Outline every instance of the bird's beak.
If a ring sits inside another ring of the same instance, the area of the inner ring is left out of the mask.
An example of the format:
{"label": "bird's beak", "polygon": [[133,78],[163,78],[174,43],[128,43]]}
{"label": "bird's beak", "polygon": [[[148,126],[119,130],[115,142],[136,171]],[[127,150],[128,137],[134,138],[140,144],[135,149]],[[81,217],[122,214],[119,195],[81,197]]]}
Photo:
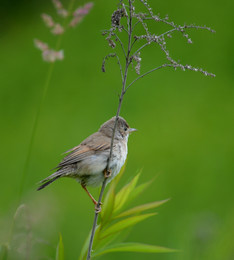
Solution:
{"label": "bird's beak", "polygon": [[129,128],[128,132],[129,130],[129,133],[137,131],[137,129],[133,128]]}

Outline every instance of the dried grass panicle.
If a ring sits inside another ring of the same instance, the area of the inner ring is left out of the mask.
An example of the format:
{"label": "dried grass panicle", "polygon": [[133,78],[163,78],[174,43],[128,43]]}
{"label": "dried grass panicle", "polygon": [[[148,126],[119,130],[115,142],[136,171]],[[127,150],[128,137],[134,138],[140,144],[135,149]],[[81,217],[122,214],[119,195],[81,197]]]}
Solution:
{"label": "dried grass panicle", "polygon": [[[183,70],[188,70],[201,72],[203,75],[214,77],[215,75],[201,68],[186,64],[187,65],[182,64],[181,62],[174,59],[171,54],[167,48],[167,42],[169,38],[172,38],[173,33],[178,32],[185,38],[188,44],[192,44],[193,42],[188,32],[189,29],[194,29],[207,30],[213,33],[216,32],[209,27],[205,26],[201,26],[193,24],[189,24],[179,25],[169,19],[168,15],[161,17],[160,14],[154,14],[153,10],[149,5],[147,0],[137,0],[143,4],[143,11],[137,12],[135,10],[134,4],[135,0],[127,0],[129,1],[120,0],[118,9],[113,12],[111,19],[111,29],[103,31],[103,35],[107,35],[106,39],[108,43],[111,48],[115,48],[118,43],[120,44],[123,50],[126,59],[126,52],[123,45],[122,41],[118,33],[124,31],[130,34],[129,27],[126,29],[124,24],[129,24],[129,16],[132,21],[133,25],[131,29],[131,35],[133,39],[131,39],[131,45],[130,52],[131,54],[130,63],[136,62],[135,70],[138,75],[140,75],[140,65],[141,59],[138,55],[139,52],[143,50],[146,46],[154,44],[158,45],[165,56],[167,63],[161,64],[160,68],[168,67],[172,67],[175,69],[179,68]],[[148,23],[150,21],[154,21],[158,23],[163,23],[168,26],[168,30],[160,34],[154,33],[149,30]],[[135,28],[141,25],[143,34],[137,35],[135,33]],[[136,47],[138,43],[138,49]],[[131,6],[131,9],[128,7]]]}
{"label": "dried grass panicle", "polygon": [[136,63],[135,70],[138,75],[140,75],[141,61],[140,52],[138,52],[138,53],[132,56],[132,58]]}

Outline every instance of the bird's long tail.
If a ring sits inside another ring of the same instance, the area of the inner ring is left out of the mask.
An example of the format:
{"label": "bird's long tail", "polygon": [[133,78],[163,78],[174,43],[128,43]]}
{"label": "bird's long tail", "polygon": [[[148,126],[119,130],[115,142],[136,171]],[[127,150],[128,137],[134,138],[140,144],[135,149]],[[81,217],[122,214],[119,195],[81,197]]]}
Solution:
{"label": "bird's long tail", "polygon": [[38,191],[44,188],[56,180],[62,176],[60,175],[57,176],[53,178],[49,179],[48,178],[41,181],[42,182],[39,182],[43,184],[37,188],[37,192]]}
{"label": "bird's long tail", "polygon": [[55,172],[46,178],[39,182],[39,184],[41,184],[37,190],[40,190],[44,188],[56,180],[61,177],[65,177],[70,175],[67,173],[71,173],[74,172],[74,167],[69,166],[65,166],[65,167],[59,169]]}

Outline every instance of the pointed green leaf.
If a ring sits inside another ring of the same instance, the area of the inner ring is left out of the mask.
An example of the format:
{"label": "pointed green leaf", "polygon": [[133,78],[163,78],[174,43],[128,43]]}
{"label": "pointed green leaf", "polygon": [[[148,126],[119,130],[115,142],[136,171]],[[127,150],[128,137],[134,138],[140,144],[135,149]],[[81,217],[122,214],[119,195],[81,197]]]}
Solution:
{"label": "pointed green leaf", "polygon": [[97,225],[96,228],[94,237],[93,242],[93,248],[95,248],[99,245],[101,241],[100,237],[101,229],[101,225]]}
{"label": "pointed green leaf", "polygon": [[[99,249],[107,247],[108,245],[115,242],[115,244],[117,239],[120,235],[121,237],[122,232],[120,233],[121,232],[117,233],[116,233],[111,236],[109,236],[99,239],[98,243],[97,244],[93,246],[93,250],[96,251],[94,250],[99,250]],[[124,240],[119,241],[121,242]]]}
{"label": "pointed green leaf", "polygon": [[126,161],[119,173],[114,179],[111,183],[108,191],[105,197],[103,204],[102,210],[100,214],[101,216],[101,224],[102,226],[106,224],[110,218],[111,218],[115,203],[115,196],[116,198],[115,190],[117,185],[125,170],[126,166]]}
{"label": "pointed green leaf", "polygon": [[104,202],[102,207],[101,216],[101,225],[104,226],[108,221],[111,218],[114,206],[115,200],[115,185],[111,185],[105,197]]}
{"label": "pointed green leaf", "polygon": [[103,238],[116,233],[120,231],[136,224],[152,216],[156,215],[156,213],[149,213],[151,214],[147,214],[131,217],[130,217],[126,219],[120,221],[114,224],[108,228],[102,231],[100,235],[101,238]]}
{"label": "pointed green leaf", "polygon": [[[79,260],[86,260],[88,250],[91,234],[92,231],[90,231],[81,250],[80,257],[79,255]],[[97,245],[99,241],[100,243],[99,239],[100,225],[97,225],[96,227],[95,234],[93,242],[93,248],[97,246],[95,245]]]}
{"label": "pointed green leaf", "polygon": [[127,201],[129,197],[129,196],[134,189],[136,185],[140,175],[140,173],[133,178],[131,182],[126,185],[117,193],[115,201],[114,210],[115,213],[119,211],[124,205]]}
{"label": "pointed green leaf", "polygon": [[56,255],[56,260],[64,260],[64,247],[61,233],[59,236],[59,242],[57,246]]}
{"label": "pointed green leaf", "polygon": [[135,226],[132,226],[127,228],[123,230],[121,230],[121,231],[111,235],[112,236],[108,236],[99,239],[99,242],[97,246],[93,246],[93,250],[100,250],[101,248],[105,248],[110,244],[122,243],[127,237],[133,228]]}
{"label": "pointed green leaf", "polygon": [[116,244],[102,250],[95,252],[94,252],[93,256],[99,256],[107,253],[114,252],[133,252],[152,253],[161,253],[176,252],[176,250],[171,249],[159,246],[145,244],[137,243],[119,243],[121,244]]}
{"label": "pointed green leaf", "polygon": [[150,180],[152,181],[149,181],[145,183],[138,185],[140,186],[135,187],[133,191],[129,194],[128,203],[129,204],[141,194],[151,185],[154,180]]}
{"label": "pointed green leaf", "polygon": [[0,246],[0,260],[7,260],[8,256],[8,246],[5,244],[4,244]]}
{"label": "pointed green leaf", "polygon": [[134,207],[134,208],[128,210],[121,213],[114,218],[116,218],[125,217],[130,215],[142,213],[140,212],[150,209],[155,208],[167,202],[170,199],[166,199],[166,200],[157,201],[149,203]]}
{"label": "pointed green leaf", "polygon": [[81,250],[80,257],[79,255],[79,260],[85,260],[87,255],[89,244],[91,233],[91,231],[90,231],[85,241]]}

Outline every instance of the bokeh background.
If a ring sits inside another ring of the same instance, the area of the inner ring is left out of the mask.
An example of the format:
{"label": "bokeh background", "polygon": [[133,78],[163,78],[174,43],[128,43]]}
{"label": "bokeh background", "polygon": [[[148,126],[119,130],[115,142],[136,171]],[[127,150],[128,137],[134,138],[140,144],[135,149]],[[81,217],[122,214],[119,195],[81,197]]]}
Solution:
{"label": "bokeh background", "polygon": [[[158,215],[138,225],[131,233],[127,240],[159,245],[179,249],[179,253],[161,254],[146,254],[120,253],[106,255],[101,259],[144,259],[179,260],[234,260],[234,209],[233,205],[234,169],[234,94],[233,11],[234,5],[232,1],[190,1],[180,0],[178,1],[149,1],[155,12],[163,16],[167,14],[177,23],[193,23],[210,26],[216,30],[216,35],[206,31],[191,31],[193,44],[187,45],[185,40],[175,36],[169,42],[169,47],[173,56],[182,62],[200,66],[207,70],[216,74],[217,78],[211,78],[195,72],[185,72],[168,69],[158,71],[137,82],[129,91],[125,97],[121,113],[131,126],[140,130],[129,139],[129,152],[127,168],[122,181],[123,186],[142,168],[140,182],[145,182],[157,176],[154,182],[135,204],[170,198],[169,202],[158,209]],[[55,16],[55,11],[50,1],[24,1],[1,1],[0,58],[0,96],[1,132],[0,231],[0,243],[4,244],[13,236],[13,243],[21,243],[24,249],[24,241],[28,239],[37,253],[37,259],[54,259],[60,231],[63,237],[66,259],[77,259],[81,248],[93,222],[93,206],[87,196],[74,180],[66,179],[60,180],[41,192],[36,192],[38,181],[51,173],[50,169],[57,165],[63,152],[77,145],[85,138],[98,129],[100,125],[116,113],[120,88],[119,70],[115,61],[108,62],[106,74],[101,72],[102,58],[111,50],[101,34],[101,30],[109,28],[111,15],[118,1],[98,0],[91,12],[77,28],[69,30],[62,38],[61,47],[65,53],[65,60],[54,64],[51,81],[41,111],[30,155],[27,157],[34,120],[43,94],[43,90],[50,65],[42,61],[40,51],[34,47],[33,39],[37,38],[48,43],[52,47],[56,46],[57,37],[50,34],[40,18],[42,11]],[[145,49],[142,64],[142,72],[161,64],[164,58],[158,47]],[[27,216],[17,213],[16,219],[21,218],[12,229],[13,218],[16,209],[21,203],[25,203],[27,208]],[[151,27],[156,32],[161,32],[162,28],[157,24]],[[98,196],[99,189],[91,189],[94,196]],[[82,5],[85,1],[76,1],[75,6]],[[25,172],[24,169],[27,158],[29,163]],[[20,200],[19,195],[21,187],[23,192]],[[130,79],[136,75],[131,71]],[[68,0],[63,5],[70,4]]]}

